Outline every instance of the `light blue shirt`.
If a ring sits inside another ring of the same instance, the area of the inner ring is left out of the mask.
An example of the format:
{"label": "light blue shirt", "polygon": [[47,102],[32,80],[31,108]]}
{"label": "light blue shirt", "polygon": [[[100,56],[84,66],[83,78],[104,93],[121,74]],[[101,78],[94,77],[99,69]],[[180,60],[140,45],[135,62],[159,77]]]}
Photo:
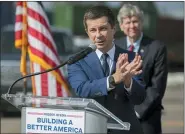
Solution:
{"label": "light blue shirt", "polygon": [[[132,51],[137,52],[139,51],[140,44],[143,37],[143,33],[141,33],[141,35],[139,39],[135,42],[133,43],[134,47],[134,50]],[[127,43],[127,50],[129,50],[129,48],[131,44],[131,43],[128,38],[128,36],[126,37]]]}

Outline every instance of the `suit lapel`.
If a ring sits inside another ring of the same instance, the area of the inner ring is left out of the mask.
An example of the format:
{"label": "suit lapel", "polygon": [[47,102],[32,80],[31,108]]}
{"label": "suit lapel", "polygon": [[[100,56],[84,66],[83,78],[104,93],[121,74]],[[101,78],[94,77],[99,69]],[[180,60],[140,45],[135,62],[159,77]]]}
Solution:
{"label": "suit lapel", "polygon": [[[121,42],[123,42],[123,45],[122,47],[120,45],[120,47],[124,49],[127,50],[127,44],[126,37],[122,38],[122,41]],[[121,43],[121,44],[122,44],[122,43]]]}
{"label": "suit lapel", "polygon": [[115,73],[116,69],[116,63],[119,56],[119,54],[116,44],[115,47],[115,51],[113,64],[111,72],[111,74]]}
{"label": "suit lapel", "polygon": [[124,53],[120,51],[120,48],[115,45],[115,51],[114,60],[116,63],[120,53]]}
{"label": "suit lapel", "polygon": [[97,78],[101,78],[105,76],[104,75],[102,67],[99,59],[98,58],[98,57],[95,52],[90,53],[86,58],[84,58],[85,61],[92,71],[94,75],[96,75]]}
{"label": "suit lapel", "polygon": [[143,35],[143,38],[142,38],[138,52],[142,57],[142,61],[146,56],[147,51],[148,53],[147,49],[148,45],[146,45],[150,42],[149,41],[147,37]]}

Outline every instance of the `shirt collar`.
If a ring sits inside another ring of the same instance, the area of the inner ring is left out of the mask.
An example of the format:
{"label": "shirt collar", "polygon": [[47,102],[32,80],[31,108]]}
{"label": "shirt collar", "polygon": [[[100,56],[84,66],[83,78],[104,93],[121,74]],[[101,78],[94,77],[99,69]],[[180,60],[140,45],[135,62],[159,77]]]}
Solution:
{"label": "shirt collar", "polygon": [[[137,41],[133,43],[134,47],[139,47],[140,44],[143,36],[143,32],[142,32],[140,37]],[[128,36],[126,37],[127,43],[127,47],[128,49],[131,44],[128,38]]]}
{"label": "shirt collar", "polygon": [[[115,49],[115,44],[113,44],[113,46],[107,53],[112,61],[113,59],[114,61]],[[101,59],[101,57],[103,53],[98,49],[95,50],[97,51],[95,51],[99,59]]]}

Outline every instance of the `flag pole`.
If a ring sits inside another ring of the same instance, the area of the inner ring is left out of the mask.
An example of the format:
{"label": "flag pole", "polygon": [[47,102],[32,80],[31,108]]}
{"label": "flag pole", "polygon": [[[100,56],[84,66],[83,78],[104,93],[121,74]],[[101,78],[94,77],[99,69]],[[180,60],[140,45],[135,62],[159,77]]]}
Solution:
{"label": "flag pole", "polygon": [[[23,8],[26,9],[22,11],[24,11],[23,16],[23,25],[22,40],[22,44],[23,42],[22,46],[22,50],[21,63],[22,61],[21,66],[21,71],[23,76],[27,75],[27,48],[28,44],[27,33],[27,3],[25,2],[23,2]],[[27,80],[28,79],[24,78],[23,83],[23,92],[25,96],[27,93]]]}
{"label": "flag pole", "polygon": [[[23,81],[23,94],[26,95],[27,93],[27,78],[24,78]],[[27,62],[27,54],[26,56],[26,64]],[[26,65],[26,67],[27,67],[27,66]],[[24,76],[25,76],[25,75],[24,74]]]}
{"label": "flag pole", "polygon": [[[27,2],[25,1],[19,1],[17,2],[16,3],[16,14],[15,31],[15,47],[19,49],[21,49],[21,53],[20,66],[20,72],[23,77],[27,75],[27,58],[28,44],[27,27],[28,29],[27,14]],[[23,79],[22,92],[22,94],[23,92],[25,96],[27,92],[27,78]]]}

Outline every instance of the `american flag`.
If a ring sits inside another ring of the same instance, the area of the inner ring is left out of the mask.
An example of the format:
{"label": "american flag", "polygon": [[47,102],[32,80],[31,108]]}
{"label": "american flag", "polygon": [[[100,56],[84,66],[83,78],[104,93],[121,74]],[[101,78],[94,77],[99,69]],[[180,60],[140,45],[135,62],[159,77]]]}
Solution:
{"label": "american flag", "polygon": [[[21,2],[17,2],[16,5],[16,11],[15,34],[15,44],[16,48],[18,48],[22,50],[20,69],[21,72],[23,76],[27,74],[26,65],[26,54],[28,51],[28,53],[30,60],[31,73],[39,72],[55,67],[60,64],[59,55],[58,56],[56,45],[52,37],[50,30],[50,25],[46,15],[40,3],[36,2],[27,2],[23,1]],[[53,97],[59,96],[66,97],[70,95],[69,89],[64,78],[62,74],[62,70],[59,69],[54,71],[39,75],[32,77],[32,82],[33,94],[39,96],[55,96]]]}

